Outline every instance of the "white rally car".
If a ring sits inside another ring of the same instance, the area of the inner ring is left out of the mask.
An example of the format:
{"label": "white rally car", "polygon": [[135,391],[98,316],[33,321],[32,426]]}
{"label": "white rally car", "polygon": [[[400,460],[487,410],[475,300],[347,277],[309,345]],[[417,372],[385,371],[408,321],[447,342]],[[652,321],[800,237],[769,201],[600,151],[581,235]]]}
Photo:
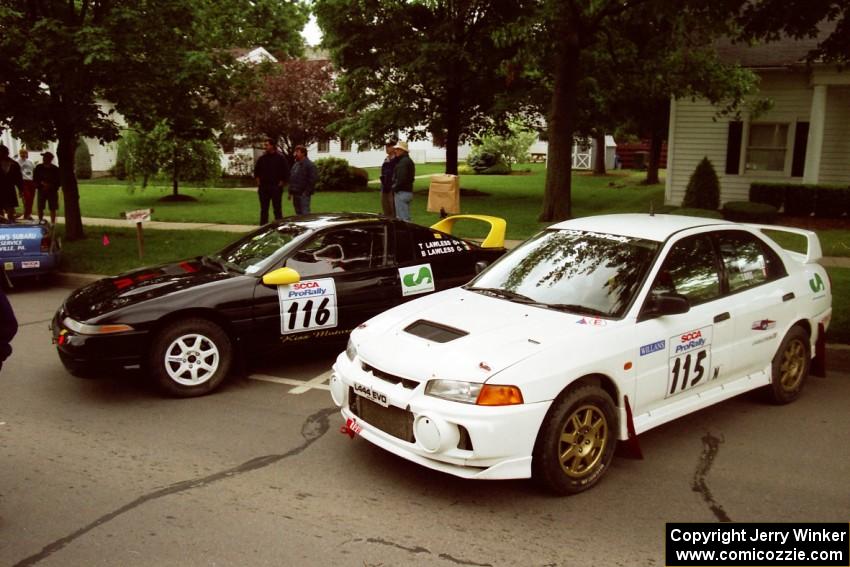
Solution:
{"label": "white rally car", "polygon": [[[535,478],[559,494],[577,493],[595,484],[608,468],[618,440],[631,440],[644,431],[741,393],[763,387],[776,403],[788,403],[799,396],[811,367],[823,371],[824,336],[831,316],[831,289],[826,272],[817,262],[822,253],[817,236],[809,231],[677,216],[632,214],[580,218],[555,225],[528,240],[464,286],[412,301],[380,314],[352,332],[347,350],[336,359],[330,390],[346,421],[344,429],[412,462],[462,477],[484,479]],[[806,244],[806,253],[787,251],[762,232],[768,229],[793,234]]]}

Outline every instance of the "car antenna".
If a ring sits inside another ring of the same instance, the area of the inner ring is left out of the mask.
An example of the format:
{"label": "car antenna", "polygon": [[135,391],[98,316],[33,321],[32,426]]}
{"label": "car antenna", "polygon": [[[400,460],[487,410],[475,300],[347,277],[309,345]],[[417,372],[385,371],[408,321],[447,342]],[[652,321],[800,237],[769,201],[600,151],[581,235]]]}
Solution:
{"label": "car antenna", "polygon": [[649,214],[652,218],[653,217],[655,216],[654,209],[654,201],[651,200],[650,203],[650,209]]}

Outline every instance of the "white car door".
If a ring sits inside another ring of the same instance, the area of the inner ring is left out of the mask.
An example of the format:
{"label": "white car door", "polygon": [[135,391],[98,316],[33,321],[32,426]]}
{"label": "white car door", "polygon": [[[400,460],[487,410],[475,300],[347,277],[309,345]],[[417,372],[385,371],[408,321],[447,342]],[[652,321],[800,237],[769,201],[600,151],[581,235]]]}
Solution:
{"label": "white car door", "polygon": [[731,360],[727,372],[733,376],[740,377],[764,370],[773,357],[794,314],[796,297],[791,280],[787,275],[783,262],[771,248],[751,233],[741,230],[726,230],[716,232],[716,239],[728,282],[728,304],[735,328],[735,356]]}
{"label": "white car door", "polygon": [[643,310],[649,309],[652,293],[673,292],[687,297],[691,307],[687,313],[637,319],[636,328],[639,345],[635,355],[637,374],[633,412],[638,433],[690,411],[700,403],[698,397],[706,390],[717,386],[733,356],[734,326],[722,293],[722,280],[719,261],[711,237],[705,233],[682,238],[670,246],[660,268],[656,272]]}

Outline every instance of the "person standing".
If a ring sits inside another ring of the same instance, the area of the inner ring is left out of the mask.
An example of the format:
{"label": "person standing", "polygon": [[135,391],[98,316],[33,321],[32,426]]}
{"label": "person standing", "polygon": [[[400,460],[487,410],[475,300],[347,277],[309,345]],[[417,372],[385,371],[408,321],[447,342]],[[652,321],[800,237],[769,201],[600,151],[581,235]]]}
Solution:
{"label": "person standing", "polygon": [[307,149],[302,145],[297,145],[294,151],[295,162],[292,167],[290,175],[289,192],[289,197],[293,202],[296,214],[301,215],[310,213],[310,207],[311,197],[315,190],[315,186],[318,179],[318,174],[316,166],[307,156]]}
{"label": "person standing", "polygon": [[16,191],[16,187],[21,194],[23,193],[23,181],[21,169],[17,162],[9,157],[9,148],[4,145],[0,145],[0,211],[6,215],[8,222],[13,223],[15,219],[15,210],[18,205]]}
{"label": "person standing", "polygon": [[386,156],[382,165],[380,178],[381,186],[381,202],[383,214],[388,217],[395,217],[394,195],[392,187],[394,170],[398,161],[394,149],[395,143],[390,142],[385,145]]}
{"label": "person standing", "polygon": [[258,188],[258,195],[260,206],[260,225],[268,224],[268,212],[269,204],[272,205],[275,221],[283,218],[282,209],[282,202],[283,186],[287,180],[288,168],[287,160],[278,150],[275,140],[270,138],[265,141],[265,153],[257,160],[254,170],[254,175]]}
{"label": "person standing", "polygon": [[51,224],[55,224],[58,205],[58,194],[61,184],[60,168],[52,163],[54,155],[50,152],[44,152],[42,155],[43,162],[35,167],[33,178],[36,186],[37,196],[37,211],[39,222],[43,220],[45,206],[49,206],[50,214]]}
{"label": "person standing", "polygon": [[32,212],[35,195],[35,184],[33,179],[34,169],[34,165],[32,161],[28,159],[28,150],[22,147],[19,151],[19,158],[16,160],[21,169],[23,180],[23,189],[21,193],[21,198],[23,202],[24,213],[23,220],[32,220]]}
{"label": "person standing", "polygon": [[395,209],[397,217],[403,220],[411,221],[410,207],[413,197],[413,187],[415,175],[415,165],[409,155],[408,146],[407,142],[398,142],[394,149],[398,160],[394,169],[392,189],[393,188]]}
{"label": "person standing", "polygon": [[[0,289],[0,368],[2,368],[3,362],[10,356],[12,351],[11,342],[18,330],[18,324],[12,307],[1,286]],[[5,272],[2,274],[5,279]]]}

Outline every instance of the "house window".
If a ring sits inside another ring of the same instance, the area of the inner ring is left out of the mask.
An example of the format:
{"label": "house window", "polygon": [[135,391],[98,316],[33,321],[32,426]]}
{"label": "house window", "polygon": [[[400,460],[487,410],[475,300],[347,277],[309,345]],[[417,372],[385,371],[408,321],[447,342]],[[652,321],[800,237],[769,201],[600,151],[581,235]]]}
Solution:
{"label": "house window", "polygon": [[750,171],[776,171],[781,172],[785,170],[789,125],[785,124],[750,124],[749,137],[747,148],[746,169]]}
{"label": "house window", "polygon": [[345,138],[341,138],[340,141],[340,151],[343,152],[350,152],[352,147],[352,143],[350,139]]}
{"label": "house window", "polygon": [[329,151],[329,139],[326,138],[324,139],[319,140],[317,146],[318,146],[317,151],[319,153],[328,153]]}

